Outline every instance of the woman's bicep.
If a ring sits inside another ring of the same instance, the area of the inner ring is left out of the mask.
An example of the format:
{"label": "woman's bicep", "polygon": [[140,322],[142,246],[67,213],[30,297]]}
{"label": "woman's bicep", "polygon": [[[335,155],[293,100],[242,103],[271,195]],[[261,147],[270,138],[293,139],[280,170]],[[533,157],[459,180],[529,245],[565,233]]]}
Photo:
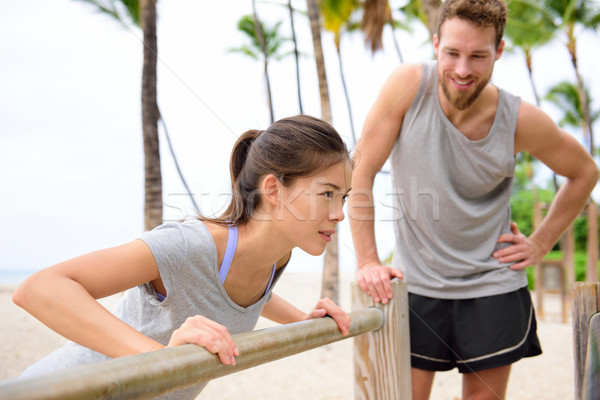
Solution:
{"label": "woman's bicep", "polygon": [[48,269],[47,273],[57,274],[77,282],[81,285],[95,298],[102,298],[159,278],[159,271],[153,255],[147,244],[141,240],[136,240],[126,244],[86,254],[58,264]]}

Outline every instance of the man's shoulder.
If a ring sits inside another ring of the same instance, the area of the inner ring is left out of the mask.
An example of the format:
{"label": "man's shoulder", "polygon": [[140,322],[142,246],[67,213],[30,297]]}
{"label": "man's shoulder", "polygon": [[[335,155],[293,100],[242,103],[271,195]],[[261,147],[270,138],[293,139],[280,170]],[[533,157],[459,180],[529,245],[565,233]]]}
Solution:
{"label": "man's shoulder", "polygon": [[411,77],[420,79],[422,75],[423,71],[426,67],[426,63],[403,63],[396,67],[392,73],[392,77],[401,78],[407,78]]}
{"label": "man's shoulder", "polygon": [[398,94],[402,92],[402,103],[406,103],[403,108],[405,112],[408,106],[413,100],[419,88],[423,74],[424,68],[422,63],[403,63],[394,70],[386,82],[383,88],[384,95],[384,97],[396,104],[398,103]]}

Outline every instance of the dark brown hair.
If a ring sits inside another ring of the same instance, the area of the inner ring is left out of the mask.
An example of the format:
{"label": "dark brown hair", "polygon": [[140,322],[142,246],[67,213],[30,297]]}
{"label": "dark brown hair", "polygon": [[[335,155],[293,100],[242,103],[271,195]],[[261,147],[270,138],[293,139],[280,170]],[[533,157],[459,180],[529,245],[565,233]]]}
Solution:
{"label": "dark brown hair", "polygon": [[216,218],[201,217],[202,220],[223,224],[243,224],[248,222],[260,199],[258,189],[261,179],[270,173],[276,176],[283,185],[289,186],[296,178],[313,175],[341,161],[351,160],[346,146],[336,130],[329,124],[319,119],[304,114],[276,121],[265,130],[250,130],[241,135],[235,144],[230,158],[230,171],[232,186],[232,199],[224,213]]}
{"label": "dark brown hair", "polygon": [[508,14],[507,6],[504,0],[447,0],[442,3],[439,14],[437,28],[437,33],[438,39],[441,39],[441,25],[448,19],[455,17],[467,20],[484,27],[494,27],[496,34],[496,50],[499,46],[503,36]]}

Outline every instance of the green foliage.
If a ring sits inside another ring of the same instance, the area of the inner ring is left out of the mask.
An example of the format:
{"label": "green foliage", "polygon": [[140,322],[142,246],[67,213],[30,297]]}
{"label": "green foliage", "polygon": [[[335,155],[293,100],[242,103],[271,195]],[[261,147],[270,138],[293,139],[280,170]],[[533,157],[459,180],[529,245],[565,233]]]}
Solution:
{"label": "green foliage", "polygon": [[[319,6],[324,22],[324,28],[329,31],[334,33],[338,38],[341,29],[350,22],[350,16],[357,10],[360,5],[359,0],[323,0],[319,2]],[[337,40],[335,44],[339,44]]]}
{"label": "green foliage", "polygon": [[[533,193],[527,186],[529,185],[525,182],[524,172],[522,168],[517,168],[515,175],[515,183],[513,193],[510,200],[512,221],[516,222],[520,232],[527,236],[529,236],[533,231],[532,223],[533,219],[534,198]],[[538,197],[538,201],[545,203],[550,203],[554,196],[554,191],[551,189],[541,189],[537,188]]]}
{"label": "green foliage", "polygon": [[141,24],[141,12],[139,0],[78,0],[96,6],[98,10],[102,13],[109,15],[127,27],[130,23],[140,28]]}
{"label": "green foliage", "polygon": [[544,0],[513,0],[508,3],[509,15],[505,29],[505,35],[512,46],[520,47],[527,52],[536,46],[540,46],[550,41],[555,35],[556,27],[552,13],[544,7]]}
{"label": "green foliage", "polygon": [[594,0],[546,0],[543,2],[547,11],[554,14],[555,17],[560,21],[562,26],[567,26],[573,24],[578,24],[588,29],[596,30],[600,25],[600,4]]}
{"label": "green foliage", "polygon": [[[571,127],[580,128],[585,125],[584,110],[580,100],[579,91],[576,85],[568,81],[562,81],[549,89],[545,99],[556,105],[564,113],[560,121],[558,122],[561,127]],[[593,124],[600,116],[600,109],[591,112],[590,117]],[[586,87],[585,92],[586,96],[590,103],[592,102],[589,90]]]}
{"label": "green foliage", "polygon": [[241,53],[249,57],[257,60],[264,56],[267,60],[274,59],[279,60],[289,54],[290,52],[284,54],[280,53],[283,44],[290,40],[279,35],[279,29],[283,22],[277,22],[274,26],[270,27],[260,22],[260,26],[262,31],[266,50],[266,54],[263,53],[257,32],[254,18],[250,15],[243,15],[238,22],[238,30],[244,33],[250,39],[250,43],[244,45],[240,47],[230,49],[229,52],[234,52]]}
{"label": "green foliage", "polygon": [[[581,282],[585,281],[586,277],[587,269],[587,253],[584,251],[576,251],[574,256],[575,262],[575,281]],[[535,289],[535,268],[531,267],[526,269],[526,272],[528,280],[528,287],[531,291]],[[562,259],[562,251],[556,250],[549,253],[544,259],[551,260],[558,260]],[[600,270],[600,260],[598,263],[599,272]]]}

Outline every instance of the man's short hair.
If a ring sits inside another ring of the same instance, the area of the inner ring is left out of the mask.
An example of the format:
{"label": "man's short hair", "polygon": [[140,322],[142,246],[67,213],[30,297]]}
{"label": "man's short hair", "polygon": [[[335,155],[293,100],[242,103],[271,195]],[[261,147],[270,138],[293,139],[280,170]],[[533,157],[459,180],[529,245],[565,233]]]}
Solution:
{"label": "man's short hair", "polygon": [[504,0],[445,0],[442,3],[439,13],[437,28],[437,35],[439,40],[440,36],[440,30],[443,23],[448,19],[456,17],[470,21],[483,27],[494,27],[496,34],[496,49],[499,46],[503,36],[508,14],[507,6]]}

